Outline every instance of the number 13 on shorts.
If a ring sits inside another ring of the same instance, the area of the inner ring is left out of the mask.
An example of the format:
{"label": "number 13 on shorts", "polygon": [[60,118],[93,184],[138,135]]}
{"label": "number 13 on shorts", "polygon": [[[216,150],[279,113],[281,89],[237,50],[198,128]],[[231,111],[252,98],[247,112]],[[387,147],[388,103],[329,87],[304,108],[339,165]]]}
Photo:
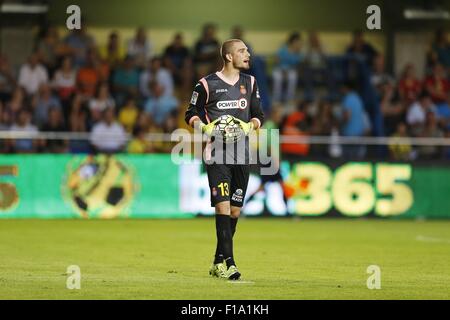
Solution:
{"label": "number 13 on shorts", "polygon": [[218,186],[219,190],[220,188],[221,196],[229,196],[229,184],[227,182],[223,182],[219,184]]}

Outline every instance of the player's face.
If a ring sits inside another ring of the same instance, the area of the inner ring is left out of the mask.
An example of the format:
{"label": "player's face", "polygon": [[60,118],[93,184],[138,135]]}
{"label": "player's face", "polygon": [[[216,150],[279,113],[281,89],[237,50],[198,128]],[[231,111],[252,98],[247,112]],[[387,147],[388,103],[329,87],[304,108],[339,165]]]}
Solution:
{"label": "player's face", "polygon": [[250,67],[249,60],[250,62],[250,54],[247,47],[244,43],[240,42],[234,44],[233,57],[233,64],[234,68],[239,69],[248,70]]}

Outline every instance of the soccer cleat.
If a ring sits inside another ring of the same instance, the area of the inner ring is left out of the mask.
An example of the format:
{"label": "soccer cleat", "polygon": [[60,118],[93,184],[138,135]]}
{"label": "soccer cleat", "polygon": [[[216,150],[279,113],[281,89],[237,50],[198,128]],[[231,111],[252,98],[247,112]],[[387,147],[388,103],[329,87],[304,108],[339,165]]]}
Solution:
{"label": "soccer cleat", "polygon": [[215,264],[212,264],[211,269],[210,267],[209,273],[211,276],[216,277],[222,278],[226,277],[225,274],[227,271],[224,263],[219,263]]}
{"label": "soccer cleat", "polygon": [[225,278],[227,278],[229,280],[237,280],[239,279],[241,275],[236,266],[235,265],[231,265],[226,271],[225,274]]}

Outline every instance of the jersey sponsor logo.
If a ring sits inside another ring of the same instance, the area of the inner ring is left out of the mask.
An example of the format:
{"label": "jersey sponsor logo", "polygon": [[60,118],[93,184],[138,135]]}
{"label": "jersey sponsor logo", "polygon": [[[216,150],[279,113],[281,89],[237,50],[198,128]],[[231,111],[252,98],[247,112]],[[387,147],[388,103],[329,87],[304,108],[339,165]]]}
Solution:
{"label": "jersey sponsor logo", "polygon": [[216,89],[215,93],[216,92],[217,93],[221,93],[228,92],[228,90],[226,89]]}
{"label": "jersey sponsor logo", "polygon": [[220,109],[222,110],[227,109],[245,109],[247,106],[247,100],[244,98],[237,100],[233,100],[221,101],[217,102],[216,106]]}
{"label": "jersey sponsor logo", "polygon": [[194,105],[196,104],[198,97],[198,92],[194,91],[192,95],[190,103]]}
{"label": "jersey sponsor logo", "polygon": [[240,90],[241,94],[245,95],[246,93],[247,95],[247,91],[244,85],[240,85]]}

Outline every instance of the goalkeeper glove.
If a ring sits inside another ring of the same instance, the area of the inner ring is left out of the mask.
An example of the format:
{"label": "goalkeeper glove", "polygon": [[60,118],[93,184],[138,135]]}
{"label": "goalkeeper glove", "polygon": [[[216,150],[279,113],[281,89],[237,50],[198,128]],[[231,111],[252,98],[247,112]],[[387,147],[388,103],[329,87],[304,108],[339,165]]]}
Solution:
{"label": "goalkeeper glove", "polygon": [[248,136],[253,129],[254,129],[254,125],[252,121],[248,122],[248,123],[241,120],[237,118],[234,119],[239,123],[245,135]]}
{"label": "goalkeeper glove", "polygon": [[199,127],[200,131],[210,137],[214,134],[213,133],[215,126],[219,119],[217,119],[212,122],[208,124],[206,124],[202,122],[200,122]]}

